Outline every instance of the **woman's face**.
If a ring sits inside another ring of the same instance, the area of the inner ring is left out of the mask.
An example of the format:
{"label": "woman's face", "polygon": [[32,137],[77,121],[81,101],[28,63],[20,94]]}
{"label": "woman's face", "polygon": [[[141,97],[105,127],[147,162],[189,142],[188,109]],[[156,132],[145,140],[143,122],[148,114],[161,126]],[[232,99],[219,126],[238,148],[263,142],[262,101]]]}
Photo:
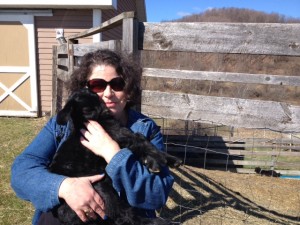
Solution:
{"label": "woman's face", "polygon": [[[98,91],[96,91],[99,97],[104,101],[106,105],[111,111],[115,117],[117,119],[122,120],[125,118],[126,114],[124,110],[125,106],[126,106],[127,98],[126,94],[123,90],[118,90],[118,88],[113,89],[114,85],[107,84],[104,90],[102,91],[96,90]],[[88,78],[88,82],[90,80],[98,79],[102,79],[107,82],[110,82],[112,79],[120,77],[117,73],[114,67],[113,67],[109,65],[99,65],[95,67],[94,67],[91,74]]]}

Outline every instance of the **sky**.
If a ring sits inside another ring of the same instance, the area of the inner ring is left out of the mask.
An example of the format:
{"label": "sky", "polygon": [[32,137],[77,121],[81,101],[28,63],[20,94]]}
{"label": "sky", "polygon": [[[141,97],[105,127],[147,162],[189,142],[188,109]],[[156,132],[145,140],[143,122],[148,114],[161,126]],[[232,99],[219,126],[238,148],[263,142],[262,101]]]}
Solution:
{"label": "sky", "polygon": [[284,16],[288,17],[292,17],[300,19],[300,0],[146,0],[147,22],[158,22],[177,19],[186,16],[203,12],[210,9],[217,8],[231,7],[251,9],[268,13],[277,13]]}

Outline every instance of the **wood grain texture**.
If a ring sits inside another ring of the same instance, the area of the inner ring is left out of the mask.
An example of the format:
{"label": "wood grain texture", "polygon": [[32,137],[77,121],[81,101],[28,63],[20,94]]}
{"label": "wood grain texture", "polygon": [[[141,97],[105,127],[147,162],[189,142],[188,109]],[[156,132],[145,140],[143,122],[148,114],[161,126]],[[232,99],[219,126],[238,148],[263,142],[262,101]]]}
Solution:
{"label": "wood grain texture", "polygon": [[160,117],[176,119],[189,120],[203,122],[219,124],[236,127],[252,128],[259,129],[267,129],[285,132],[300,132],[300,107],[278,102],[254,100],[233,98],[206,96],[178,93],[170,93],[154,91],[148,91],[144,90],[142,97],[142,112],[149,115]]}
{"label": "wood grain texture", "polygon": [[234,23],[193,23],[167,22],[165,23],[140,23],[139,45],[139,49],[144,50],[180,51],[205,52],[231,53],[285,55],[289,55],[300,56],[300,24],[272,24]]}
{"label": "wood grain texture", "polygon": [[167,69],[145,68],[143,70],[143,76],[148,77],[170,78],[177,79],[199,80],[204,81],[221,81],[241,83],[263,84],[282,85],[296,86],[300,86],[300,76],[287,76],[264,74],[254,74],[240,73],[222,72],[200,71],[183,70]]}

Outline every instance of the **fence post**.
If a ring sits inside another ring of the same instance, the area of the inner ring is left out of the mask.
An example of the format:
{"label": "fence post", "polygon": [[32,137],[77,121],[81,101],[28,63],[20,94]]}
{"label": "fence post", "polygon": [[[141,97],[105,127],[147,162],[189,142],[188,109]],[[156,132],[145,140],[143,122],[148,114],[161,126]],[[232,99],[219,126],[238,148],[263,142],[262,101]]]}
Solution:
{"label": "fence post", "polygon": [[53,72],[52,81],[52,99],[51,116],[52,116],[56,113],[57,109],[57,75],[57,46],[54,45],[52,48],[52,74]]}
{"label": "fence post", "polygon": [[138,46],[138,20],[135,18],[124,18],[123,20],[123,24],[122,43],[122,51],[127,53],[127,54],[135,56],[137,54]]}
{"label": "fence post", "polygon": [[73,44],[78,44],[78,40],[68,39],[67,43],[67,47],[68,61],[68,74],[69,76],[73,73],[74,69],[74,48]]}

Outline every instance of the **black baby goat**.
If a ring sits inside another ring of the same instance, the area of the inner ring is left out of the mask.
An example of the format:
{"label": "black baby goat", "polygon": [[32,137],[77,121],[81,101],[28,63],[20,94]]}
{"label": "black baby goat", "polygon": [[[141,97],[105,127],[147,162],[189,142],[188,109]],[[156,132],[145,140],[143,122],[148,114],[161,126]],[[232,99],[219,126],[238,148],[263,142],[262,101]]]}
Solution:
{"label": "black baby goat", "polygon": [[[140,161],[142,163],[147,166],[150,171],[155,172],[159,172],[161,166],[165,166],[178,167],[182,161],[166,153],[158,150],[142,135],[137,133],[135,134],[128,129],[121,126],[119,122],[115,119],[103,101],[99,99],[98,95],[86,89],[82,89],[73,93],[62,110],[58,113],[57,118],[58,124],[65,124],[70,120],[72,123],[72,130],[70,135],[57,152],[50,166],[49,170],[54,173],[65,175],[71,177],[89,176],[104,173],[107,164],[105,160],[84,147],[80,142],[80,129],[84,128],[84,123],[88,120],[94,120],[100,123],[106,131],[119,145],[122,149],[126,147],[131,150]],[[57,217],[62,225],[78,225],[85,224],[94,225],[98,224],[113,225],[166,225],[170,223],[159,218],[152,219],[140,217],[130,205],[119,197],[118,193],[113,188],[111,180],[107,174],[105,178],[93,185],[95,189],[100,195],[105,203],[105,213],[109,218],[103,221],[100,217],[87,223],[83,223],[71,208],[64,202],[53,210],[53,214]]]}
{"label": "black baby goat", "polygon": [[256,167],[255,170],[256,173],[261,175],[262,176],[276,177],[280,177],[281,175],[281,174],[273,170],[264,170],[259,167]]}

